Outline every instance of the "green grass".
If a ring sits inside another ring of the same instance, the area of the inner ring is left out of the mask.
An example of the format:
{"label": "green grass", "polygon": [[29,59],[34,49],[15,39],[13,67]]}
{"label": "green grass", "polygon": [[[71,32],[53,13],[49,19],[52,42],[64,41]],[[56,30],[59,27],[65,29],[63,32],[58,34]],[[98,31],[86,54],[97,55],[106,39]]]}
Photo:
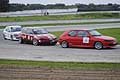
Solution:
{"label": "green grass", "polygon": [[41,16],[31,16],[17,17],[0,17],[0,22],[10,22],[17,21],[15,22],[20,21],[31,21],[32,19],[32,21],[47,20],[76,20],[85,19],[89,19],[104,18],[120,18],[120,13],[87,13],[85,14],[78,14],[64,15],[55,15]]}
{"label": "green grass", "polygon": [[120,45],[120,28],[111,28],[107,29],[99,29],[98,31],[105,35],[115,37],[119,43]]}
{"label": "green grass", "polygon": [[4,26],[0,26],[0,29],[4,29],[6,27]]}
{"label": "green grass", "polygon": [[[111,36],[111,37],[115,37],[119,43],[120,45],[120,28],[107,28],[105,29],[100,29],[96,30],[98,31],[104,35]],[[64,32],[62,31],[57,31],[55,32],[51,32],[58,37]]]}
{"label": "green grass", "polygon": [[59,69],[80,69],[85,70],[83,69],[87,70],[85,69],[90,70],[119,70],[120,68],[120,63],[90,63],[76,62],[54,62],[40,61],[30,61],[16,60],[5,60],[1,59],[0,62],[0,67],[25,67],[40,68],[44,68]]}

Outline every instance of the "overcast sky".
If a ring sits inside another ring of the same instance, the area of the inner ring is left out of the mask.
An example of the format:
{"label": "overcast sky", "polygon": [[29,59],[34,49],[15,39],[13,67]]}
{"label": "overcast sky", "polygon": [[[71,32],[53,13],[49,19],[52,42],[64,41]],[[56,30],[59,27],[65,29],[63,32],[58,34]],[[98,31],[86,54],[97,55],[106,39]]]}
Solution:
{"label": "overcast sky", "polygon": [[37,4],[52,4],[59,3],[63,3],[68,5],[69,4],[73,4],[77,3],[86,4],[92,3],[99,4],[104,4],[111,3],[116,4],[114,3],[120,4],[120,0],[9,0],[11,4],[12,3],[21,3],[28,4],[32,4],[36,3]]}

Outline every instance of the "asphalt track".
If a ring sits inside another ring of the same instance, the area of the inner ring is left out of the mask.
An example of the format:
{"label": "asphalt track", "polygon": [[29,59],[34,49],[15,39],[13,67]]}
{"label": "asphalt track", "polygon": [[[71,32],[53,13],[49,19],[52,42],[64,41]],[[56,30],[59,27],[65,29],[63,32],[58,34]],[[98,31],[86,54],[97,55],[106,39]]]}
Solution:
{"label": "asphalt track", "polygon": [[[120,47],[119,45],[114,48],[110,49],[104,49],[100,50],[92,49],[76,48],[65,48],[67,49],[62,48],[59,46],[34,46],[30,44],[20,44],[16,41],[3,40],[2,35],[2,31],[0,31],[0,59],[13,59],[28,60],[45,61],[59,61],[76,62],[107,62],[120,63]],[[68,26],[70,27],[66,26],[61,28],[61,26],[57,26],[47,27],[48,30],[52,31],[56,31],[68,29],[73,29],[79,28],[80,29],[85,27],[86,28],[94,29],[95,28],[103,28],[120,27],[119,25],[120,25],[120,24],[92,24],[90,25],[77,25],[76,28],[74,27],[76,26]]]}
{"label": "asphalt track", "polygon": [[27,25],[40,24],[49,24],[62,23],[83,23],[87,22],[85,23],[96,22],[116,22],[120,21],[120,19],[112,18],[110,19],[88,19],[74,20],[47,20],[33,21],[29,21],[15,22],[0,22],[0,26],[14,25]]}
{"label": "asphalt track", "polygon": [[[49,61],[59,61],[76,62],[108,62],[119,63],[120,61],[120,46],[116,46],[115,48],[109,49],[98,50],[92,49],[76,48],[65,48],[67,49],[62,48],[59,46],[34,46],[30,44],[20,44],[16,41],[3,40],[2,35],[2,30],[0,30],[0,59],[13,59],[28,60],[32,60]],[[120,23],[113,23],[109,24],[98,24],[80,25],[64,26],[57,26],[45,27],[50,31],[61,31],[69,29],[78,29],[87,28],[91,29],[102,28],[114,28],[119,27]]]}

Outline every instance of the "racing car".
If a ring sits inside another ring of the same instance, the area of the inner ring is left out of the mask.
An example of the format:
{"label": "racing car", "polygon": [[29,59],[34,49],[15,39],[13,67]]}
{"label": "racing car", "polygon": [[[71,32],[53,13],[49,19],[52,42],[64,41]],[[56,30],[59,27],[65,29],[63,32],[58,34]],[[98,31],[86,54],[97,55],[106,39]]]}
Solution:
{"label": "racing car", "polygon": [[3,37],[6,41],[8,39],[11,40],[18,40],[18,37],[21,32],[22,26],[16,25],[12,26],[6,26],[4,30],[3,31]]}
{"label": "racing car", "polygon": [[39,45],[54,45],[57,43],[57,39],[56,36],[50,33],[45,29],[40,28],[36,27],[26,27],[22,28],[22,31],[20,35],[19,36],[19,43],[22,43],[20,44],[25,43],[31,43],[36,46]]}
{"label": "racing car", "polygon": [[77,47],[92,48],[98,49],[107,48],[111,48],[117,45],[117,40],[115,38],[107,36],[105,36],[98,32],[99,31],[93,30],[84,29],[82,30],[70,30],[66,31],[60,36],[57,44],[58,44],[62,45],[60,46],[64,48],[73,47]]}

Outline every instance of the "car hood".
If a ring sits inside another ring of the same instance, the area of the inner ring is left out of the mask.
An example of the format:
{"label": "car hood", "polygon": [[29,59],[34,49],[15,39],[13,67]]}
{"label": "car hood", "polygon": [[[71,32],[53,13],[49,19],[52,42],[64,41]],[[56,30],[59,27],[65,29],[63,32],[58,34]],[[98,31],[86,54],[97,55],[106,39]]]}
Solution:
{"label": "car hood", "polygon": [[115,38],[107,36],[95,36],[95,38],[97,38],[105,40],[115,40]]}
{"label": "car hood", "polygon": [[56,38],[57,37],[51,34],[40,34],[35,36],[37,36],[37,38],[42,39],[50,39],[51,40]]}

